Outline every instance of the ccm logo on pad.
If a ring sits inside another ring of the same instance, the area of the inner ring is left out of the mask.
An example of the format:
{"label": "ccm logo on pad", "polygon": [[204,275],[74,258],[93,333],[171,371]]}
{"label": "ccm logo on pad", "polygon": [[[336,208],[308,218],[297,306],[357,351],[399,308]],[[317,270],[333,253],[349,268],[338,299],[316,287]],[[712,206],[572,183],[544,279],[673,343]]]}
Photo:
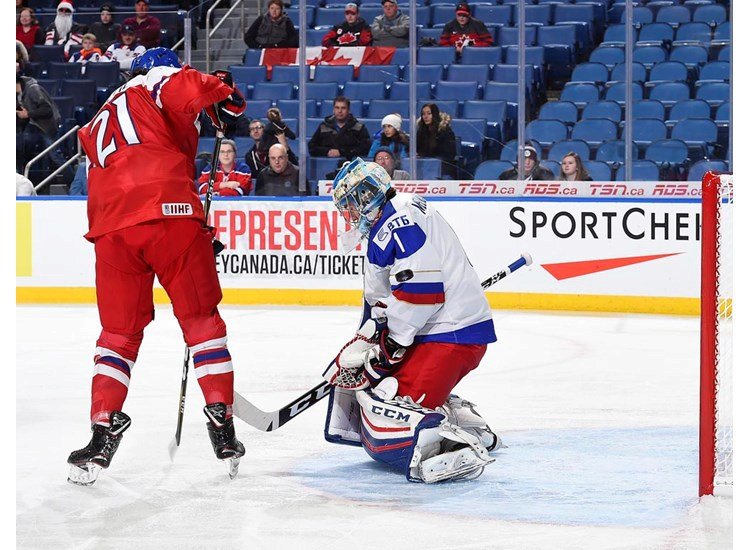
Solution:
{"label": "ccm logo on pad", "polygon": [[165,216],[178,216],[193,215],[193,210],[192,205],[189,203],[163,203],[162,206],[162,214]]}

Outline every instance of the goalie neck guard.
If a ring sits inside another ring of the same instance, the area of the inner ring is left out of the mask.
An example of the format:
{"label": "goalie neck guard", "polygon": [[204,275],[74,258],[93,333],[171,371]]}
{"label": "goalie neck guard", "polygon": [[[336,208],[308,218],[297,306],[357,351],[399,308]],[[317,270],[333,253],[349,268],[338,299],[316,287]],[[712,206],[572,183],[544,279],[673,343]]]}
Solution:
{"label": "goalie neck guard", "polygon": [[358,233],[358,241],[368,235],[371,227],[377,220],[388,197],[388,193],[391,189],[390,183],[391,179],[385,169],[373,162],[366,162],[358,157],[352,161],[345,164],[336,176],[333,183],[333,199],[337,208],[346,221],[351,224],[352,228],[348,233]]}

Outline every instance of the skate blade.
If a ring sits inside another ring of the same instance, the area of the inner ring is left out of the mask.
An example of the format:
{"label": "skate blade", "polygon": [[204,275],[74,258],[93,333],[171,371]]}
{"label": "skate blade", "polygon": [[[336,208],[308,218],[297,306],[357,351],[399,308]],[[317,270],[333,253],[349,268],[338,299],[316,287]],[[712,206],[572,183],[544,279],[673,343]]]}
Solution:
{"label": "skate blade", "polygon": [[229,458],[225,459],[222,459],[227,469],[229,476],[232,481],[237,476],[239,467],[240,459],[238,458]]}
{"label": "skate blade", "polygon": [[81,486],[91,486],[97,479],[99,474],[102,469],[101,466],[91,463],[87,463],[81,467],[71,464],[69,474],[67,479],[69,483]]}

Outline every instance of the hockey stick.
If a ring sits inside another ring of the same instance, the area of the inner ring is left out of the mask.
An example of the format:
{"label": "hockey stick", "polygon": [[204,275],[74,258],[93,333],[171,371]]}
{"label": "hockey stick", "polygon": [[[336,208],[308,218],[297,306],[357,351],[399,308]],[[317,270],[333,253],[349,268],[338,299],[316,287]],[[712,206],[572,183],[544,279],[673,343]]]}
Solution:
{"label": "hockey stick", "polygon": [[[263,431],[272,431],[278,429],[300,413],[314,405],[328,395],[332,387],[327,381],[323,381],[280,409],[269,412],[263,411],[251,403],[235,390],[234,395],[233,414],[239,419],[253,427]],[[519,258],[500,271],[480,283],[485,290],[525,265],[529,266],[533,263],[531,256],[524,252]]]}
{"label": "hockey stick", "polygon": [[[181,381],[176,432],[174,438],[170,441],[169,450],[170,459],[174,461],[176,453],[181,441],[181,435],[183,423],[190,355],[189,346],[186,344],[184,355]],[[224,135],[222,132],[217,130],[212,162],[208,183],[204,206],[204,216],[205,224],[208,225],[210,207],[211,207],[213,191],[219,163],[219,153]]]}

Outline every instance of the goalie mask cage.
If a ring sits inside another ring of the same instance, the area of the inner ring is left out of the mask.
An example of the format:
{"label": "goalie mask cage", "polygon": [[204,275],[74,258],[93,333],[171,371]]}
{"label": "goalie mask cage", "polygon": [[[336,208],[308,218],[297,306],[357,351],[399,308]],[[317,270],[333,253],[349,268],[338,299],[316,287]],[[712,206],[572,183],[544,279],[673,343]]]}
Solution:
{"label": "goalie mask cage", "polygon": [[709,172],[703,177],[702,188],[701,286],[700,389],[699,452],[699,495],[731,495],[733,484],[732,348],[732,309],[733,287],[732,274],[733,264],[732,231],[733,187],[732,175]]}

